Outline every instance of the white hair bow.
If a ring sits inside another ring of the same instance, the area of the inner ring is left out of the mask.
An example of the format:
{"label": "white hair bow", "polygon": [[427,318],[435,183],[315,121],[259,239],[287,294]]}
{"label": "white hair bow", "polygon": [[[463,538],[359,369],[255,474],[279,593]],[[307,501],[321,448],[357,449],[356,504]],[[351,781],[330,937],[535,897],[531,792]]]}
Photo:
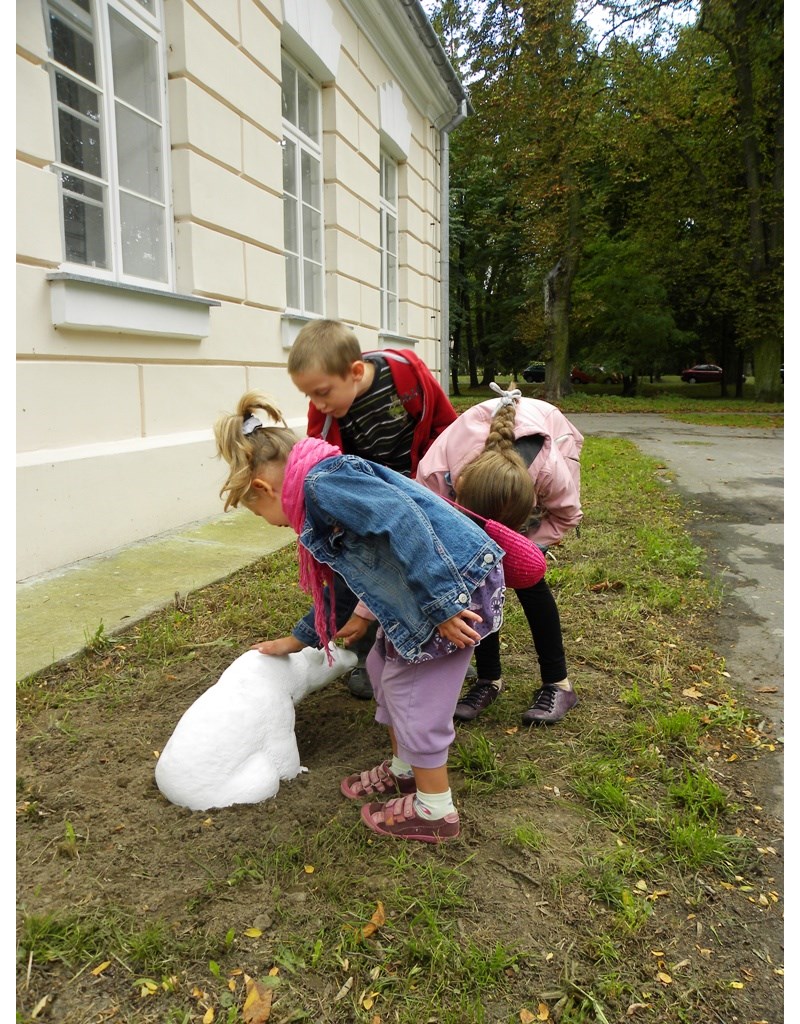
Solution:
{"label": "white hair bow", "polygon": [[498,410],[504,406],[511,404],[521,398],[522,394],[519,389],[507,390],[503,390],[499,385],[494,382],[490,382],[489,386],[491,390],[500,396],[500,401],[498,406]]}

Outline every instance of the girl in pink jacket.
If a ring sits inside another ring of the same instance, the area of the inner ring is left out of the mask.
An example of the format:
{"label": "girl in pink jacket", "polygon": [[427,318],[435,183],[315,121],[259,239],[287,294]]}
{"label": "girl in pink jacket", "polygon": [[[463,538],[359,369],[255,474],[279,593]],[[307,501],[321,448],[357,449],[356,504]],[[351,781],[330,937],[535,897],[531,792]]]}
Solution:
{"label": "girl in pink jacket", "polygon": [[[544,550],[560,541],[569,529],[578,528],[582,518],[580,498],[580,453],[584,438],[557,407],[540,400],[522,397],[518,390],[504,391],[494,383],[490,386],[500,397],[469,408],[434,441],[418,467],[417,480],[430,489],[483,516],[523,532]],[[530,708],[521,715],[526,725],[559,721],[579,700],[568,678],[558,609],[550,589],[544,579],[534,586],[516,591],[530,628],[539,663],[542,683]],[[460,720],[474,720],[502,691],[499,632],[475,649],[477,680],[456,707],[455,717]]]}

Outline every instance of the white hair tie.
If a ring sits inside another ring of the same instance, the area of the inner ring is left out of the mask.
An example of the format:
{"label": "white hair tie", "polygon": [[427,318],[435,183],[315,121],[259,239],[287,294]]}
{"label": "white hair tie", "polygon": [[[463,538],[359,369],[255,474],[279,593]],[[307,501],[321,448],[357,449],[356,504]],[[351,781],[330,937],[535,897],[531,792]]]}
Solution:
{"label": "white hair tie", "polygon": [[494,382],[490,382],[489,388],[501,397],[496,412],[504,406],[512,404],[521,398],[522,394],[519,389],[507,390],[503,390],[499,385]]}

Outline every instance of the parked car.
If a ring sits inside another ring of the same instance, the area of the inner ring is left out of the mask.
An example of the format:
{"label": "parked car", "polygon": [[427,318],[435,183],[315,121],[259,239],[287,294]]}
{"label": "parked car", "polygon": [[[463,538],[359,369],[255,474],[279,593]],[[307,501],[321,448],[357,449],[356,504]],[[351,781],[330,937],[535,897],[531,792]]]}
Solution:
{"label": "parked car", "polygon": [[683,371],[681,375],[681,380],[690,384],[702,382],[721,382],[723,378],[723,372],[722,368],[714,364],[698,364]]}
{"label": "parked car", "polygon": [[533,362],[522,371],[523,378],[527,383],[544,382],[545,378],[545,363],[541,362]]}
{"label": "parked car", "polygon": [[573,383],[578,383],[582,384],[602,382],[603,383],[619,383],[620,379],[620,375],[613,371],[606,370],[603,366],[597,365],[591,365],[584,369],[578,366],[573,366],[571,373],[571,379]]}

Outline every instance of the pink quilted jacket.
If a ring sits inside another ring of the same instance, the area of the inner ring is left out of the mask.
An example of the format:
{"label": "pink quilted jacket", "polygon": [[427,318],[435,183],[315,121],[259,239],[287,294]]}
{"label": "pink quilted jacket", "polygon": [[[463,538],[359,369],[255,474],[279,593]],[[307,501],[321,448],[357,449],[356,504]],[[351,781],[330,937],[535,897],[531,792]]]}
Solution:
{"label": "pink quilted jacket", "polygon": [[[540,525],[529,532],[530,539],[540,546],[550,546],[560,541],[567,531],[579,525],[582,518],[580,498],[580,454],[584,438],[558,408],[546,402],[530,398],[523,398],[517,403],[515,436],[541,435],[545,441],[529,470],[535,486],[539,508],[542,514]],[[499,399],[491,399],[465,411],[434,440],[418,467],[417,480],[435,492],[450,498],[455,497],[450,481],[456,480],[464,467],[482,452]]]}

